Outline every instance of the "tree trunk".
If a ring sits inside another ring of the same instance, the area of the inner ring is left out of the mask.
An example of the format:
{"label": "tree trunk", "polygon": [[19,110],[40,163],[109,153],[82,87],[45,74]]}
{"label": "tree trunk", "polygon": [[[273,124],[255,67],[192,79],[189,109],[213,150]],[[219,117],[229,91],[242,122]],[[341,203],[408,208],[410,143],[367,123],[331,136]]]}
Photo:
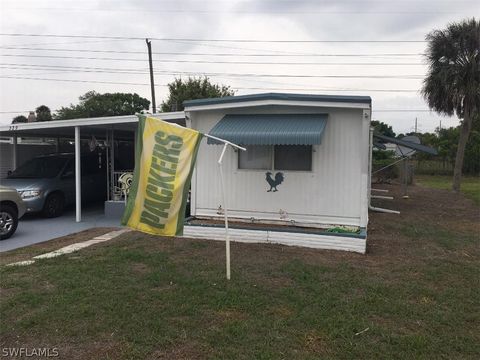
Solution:
{"label": "tree trunk", "polygon": [[469,107],[465,106],[464,117],[461,128],[460,133],[458,146],[456,156],[454,170],[452,190],[456,192],[460,191],[462,172],[463,167],[465,150],[466,146],[469,136],[471,128],[472,118]]}

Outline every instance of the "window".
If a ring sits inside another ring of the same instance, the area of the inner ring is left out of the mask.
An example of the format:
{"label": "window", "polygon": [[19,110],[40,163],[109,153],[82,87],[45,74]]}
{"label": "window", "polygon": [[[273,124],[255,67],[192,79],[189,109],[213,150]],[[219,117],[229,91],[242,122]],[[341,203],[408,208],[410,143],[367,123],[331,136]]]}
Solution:
{"label": "window", "polygon": [[298,145],[276,145],[274,149],[274,166],[275,170],[283,170],[306,171],[312,171],[312,146]]}
{"label": "window", "polygon": [[266,170],[271,169],[272,155],[272,146],[259,146],[255,145],[253,146],[247,146],[247,151],[239,151],[239,156],[238,169],[261,169]]}
{"label": "window", "polygon": [[238,165],[238,169],[264,170],[280,170],[303,171],[312,171],[312,145],[286,145],[264,146],[254,146],[246,146],[247,152],[239,151]]}
{"label": "window", "polygon": [[12,178],[35,178],[39,179],[44,178],[52,178],[56,177],[65,165],[68,159],[63,157],[53,156],[43,156],[41,157],[33,158],[20,166],[15,170],[14,170],[12,174],[7,177]]}

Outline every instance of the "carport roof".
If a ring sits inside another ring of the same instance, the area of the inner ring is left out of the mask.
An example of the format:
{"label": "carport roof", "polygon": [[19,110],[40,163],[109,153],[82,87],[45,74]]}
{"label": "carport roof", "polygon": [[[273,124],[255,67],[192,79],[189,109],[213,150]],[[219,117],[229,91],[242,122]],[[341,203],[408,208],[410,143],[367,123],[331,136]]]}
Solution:
{"label": "carport roof", "polygon": [[[138,120],[137,115],[128,115],[126,116],[100,117],[92,118],[85,118],[66,120],[59,120],[43,122],[21,123],[5,125],[0,125],[0,136],[24,136],[43,137],[72,135],[75,127],[79,127],[88,128],[89,135],[105,135],[105,130],[114,128],[115,130],[134,131]],[[183,110],[182,112],[176,112],[162,113],[150,115],[167,121],[179,123],[184,121],[185,117]]]}

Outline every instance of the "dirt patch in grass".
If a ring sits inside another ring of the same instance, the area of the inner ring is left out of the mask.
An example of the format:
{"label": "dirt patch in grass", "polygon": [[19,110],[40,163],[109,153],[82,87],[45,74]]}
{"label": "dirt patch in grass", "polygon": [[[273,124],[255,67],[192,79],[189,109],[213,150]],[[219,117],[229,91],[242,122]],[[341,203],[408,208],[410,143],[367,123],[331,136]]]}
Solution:
{"label": "dirt patch in grass", "polygon": [[149,267],[149,266],[146,265],[142,263],[133,263],[131,266],[132,272],[136,274],[142,275],[147,274],[151,271]]}
{"label": "dirt patch in grass", "polygon": [[0,253],[0,266],[11,263],[21,261],[29,260],[33,257],[41,254],[56,250],[62,247],[79,242],[89,240],[97,236],[102,235],[111,231],[116,230],[116,228],[102,227],[85,230],[65,236],[40,243],[17,249]]}
{"label": "dirt patch in grass", "polygon": [[148,358],[154,360],[190,360],[204,359],[208,358],[209,351],[200,344],[196,342],[192,341],[186,341],[166,349],[158,350],[152,353]]}
{"label": "dirt patch in grass", "polygon": [[[437,242],[423,241],[431,235],[438,238],[442,231],[462,236],[469,236],[473,235],[480,239],[480,208],[471,201],[460,194],[456,194],[448,190],[429,189],[418,186],[408,187],[409,199],[403,199],[401,195],[401,187],[392,185],[375,186],[389,190],[389,194],[395,197],[395,201],[379,200],[373,200],[375,206],[398,210],[402,213],[398,215],[379,213],[370,213],[368,246],[369,253],[398,258],[402,261],[406,260],[402,255],[409,256],[413,251],[418,253],[418,246],[437,252],[444,250]],[[479,243],[472,243],[476,247]],[[416,246],[405,246],[408,244]]]}
{"label": "dirt patch in grass", "polygon": [[314,331],[310,330],[304,336],[304,346],[307,351],[314,354],[326,356],[327,355],[332,355],[331,351],[328,346],[329,340],[324,336],[318,333],[318,331]]}

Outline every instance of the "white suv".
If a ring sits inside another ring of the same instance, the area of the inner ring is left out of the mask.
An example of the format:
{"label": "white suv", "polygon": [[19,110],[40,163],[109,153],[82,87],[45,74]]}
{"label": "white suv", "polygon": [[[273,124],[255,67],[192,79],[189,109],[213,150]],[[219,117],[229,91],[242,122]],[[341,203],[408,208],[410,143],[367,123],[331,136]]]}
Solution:
{"label": "white suv", "polygon": [[0,240],[8,239],[9,237],[13,235],[16,230],[18,223],[18,219],[22,217],[26,210],[25,204],[18,193],[15,189],[2,186],[0,186]]}

